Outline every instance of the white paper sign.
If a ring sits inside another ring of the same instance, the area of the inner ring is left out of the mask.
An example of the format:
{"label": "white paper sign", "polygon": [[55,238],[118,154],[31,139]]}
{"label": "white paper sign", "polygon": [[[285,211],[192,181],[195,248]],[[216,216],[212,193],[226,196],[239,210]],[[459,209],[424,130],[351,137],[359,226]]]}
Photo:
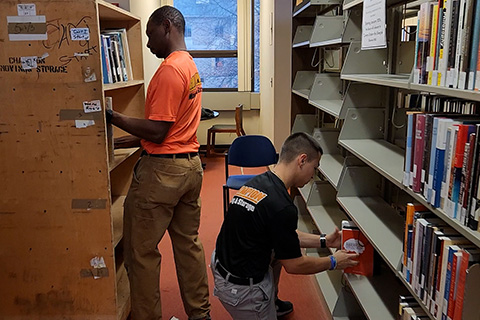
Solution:
{"label": "white paper sign", "polygon": [[36,14],[36,5],[34,4],[17,4],[17,11],[19,16],[35,16]]}
{"label": "white paper sign", "polygon": [[32,69],[37,67],[37,58],[36,56],[32,56],[30,57],[20,57],[21,63],[23,69],[26,70]]}
{"label": "white paper sign", "polygon": [[102,110],[100,100],[95,100],[91,101],[85,101],[83,102],[84,112],[87,113],[98,112]]}
{"label": "white paper sign", "polygon": [[87,128],[87,127],[95,125],[95,124],[94,120],[75,120],[75,127],[78,128]]}
{"label": "white paper sign", "polygon": [[362,45],[361,43],[362,50],[384,48],[386,48],[386,0],[364,0],[363,3],[362,34]]}
{"label": "white paper sign", "polygon": [[89,40],[89,29],[87,28],[72,28],[70,31],[71,35],[71,39],[72,41]]}

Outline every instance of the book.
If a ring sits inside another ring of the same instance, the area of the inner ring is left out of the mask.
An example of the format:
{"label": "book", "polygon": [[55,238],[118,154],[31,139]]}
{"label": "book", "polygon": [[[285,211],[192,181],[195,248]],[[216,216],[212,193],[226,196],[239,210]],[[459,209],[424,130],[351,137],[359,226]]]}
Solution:
{"label": "book", "polygon": [[428,193],[428,177],[430,160],[431,146],[434,137],[434,135],[436,139],[436,128],[434,133],[433,125],[434,115],[429,113],[425,114],[424,145],[422,159],[421,179],[420,182],[421,184],[420,189],[425,199],[427,199]]}
{"label": "book", "polygon": [[461,183],[459,197],[459,202],[457,206],[457,213],[460,217],[460,220],[463,225],[467,225],[468,218],[467,213],[468,202],[470,195],[469,193],[470,187],[471,174],[473,162],[473,156],[476,138],[476,133],[474,132],[469,135],[469,141],[465,145],[464,162],[463,160]]}
{"label": "book", "polygon": [[458,131],[458,124],[454,124],[446,130],[450,132],[446,134],[449,135],[448,149],[446,151],[446,156],[444,178],[442,184],[441,208],[449,215],[449,209],[451,206],[450,202],[452,189],[450,181],[452,180],[453,168],[454,163],[453,161],[454,157]]}
{"label": "book", "polygon": [[476,68],[478,60],[478,56],[480,33],[480,5],[479,1],[475,1],[473,17],[474,24],[473,26],[473,30],[471,38],[470,57],[468,69],[469,74],[468,77],[468,84],[467,88],[470,90],[475,90],[476,74]]}
{"label": "book", "polygon": [[425,129],[426,115],[421,113],[416,115],[415,136],[414,144],[413,163],[413,178],[412,191],[419,193],[421,190],[421,177],[422,167],[423,153],[425,146]]}
{"label": "book", "polygon": [[438,58],[438,71],[437,82],[438,86],[448,86],[447,80],[448,53],[448,51],[450,44],[450,34],[451,30],[450,28],[451,20],[452,6],[453,0],[444,0],[443,2],[442,13],[443,17],[441,22],[440,33],[440,42]]}
{"label": "book", "polygon": [[429,162],[427,175],[426,182],[424,189],[424,196],[428,203],[432,203],[433,191],[433,180],[435,165],[436,151],[438,135],[438,129],[440,118],[435,116],[434,115],[433,121],[431,137],[429,157],[428,162]]}
{"label": "book", "polygon": [[345,268],[344,271],[345,273],[349,273],[367,276],[373,276],[373,261],[374,249],[368,240],[357,227],[354,222],[343,220],[342,223],[342,228],[341,232],[342,238],[342,249],[359,254],[358,258],[359,264],[353,267]]}
{"label": "book", "polygon": [[465,152],[465,145],[467,142],[471,133],[473,133],[475,127],[473,125],[463,124],[459,124],[456,144],[451,175],[450,185],[451,193],[451,198],[449,195],[449,200],[446,212],[451,217],[458,220],[460,218],[457,214],[457,206],[459,201],[462,172],[463,160]]}
{"label": "book", "polygon": [[406,186],[411,186],[410,179],[412,168],[412,160],[414,140],[413,139],[414,135],[415,121],[415,112],[407,112],[407,125],[405,155],[404,171],[403,184]]}
{"label": "book", "polygon": [[414,71],[414,82],[420,84],[426,84],[428,79],[427,78],[427,58],[429,53],[430,45],[431,24],[433,3],[429,2],[420,4],[419,19],[419,28],[417,34],[417,42],[416,44],[418,47],[416,59],[416,68]]}
{"label": "book", "polygon": [[[403,261],[403,267],[404,275],[405,279],[409,282],[410,277],[410,273],[408,271],[408,258],[409,254],[408,253],[410,249],[409,238],[409,230],[413,230],[414,216],[416,211],[426,211],[427,209],[426,207],[420,204],[407,203],[406,208],[405,228],[404,235]],[[411,235],[410,238],[411,240]]]}
{"label": "book", "polygon": [[470,184],[467,210],[468,214],[467,225],[471,230],[477,230],[479,225],[480,207],[480,198],[478,193],[479,187],[478,183],[480,182],[479,178],[480,168],[480,128],[480,124],[476,124],[476,141],[473,153],[472,168],[470,179]]}
{"label": "book", "polygon": [[460,0],[452,0],[452,8],[450,20],[450,24],[451,25],[447,26],[450,30],[449,45],[448,49],[447,66],[447,72],[446,87],[453,87],[454,80],[455,66],[455,58],[457,38],[457,31],[459,16],[460,4]]}
{"label": "book", "polygon": [[470,266],[476,263],[480,262],[480,250],[477,248],[473,249],[465,248],[461,250],[461,261],[458,280],[456,295],[456,299],[454,311],[453,316],[453,320],[461,320],[462,316],[464,297],[467,273]]}
{"label": "book", "polygon": [[443,173],[445,169],[445,154],[447,143],[448,138],[447,132],[448,126],[452,124],[454,120],[447,118],[438,118],[438,124],[435,153],[434,168],[432,187],[432,196],[429,202],[436,208],[440,207],[441,185],[442,183]]}
{"label": "book", "polygon": [[[467,89],[467,76],[468,58],[470,50],[470,46],[471,28],[473,13],[473,6],[474,0],[462,0],[461,3],[462,6],[461,11],[458,27],[456,64],[456,68],[458,68],[458,74],[457,89]],[[463,15],[461,14],[463,9]]]}
{"label": "book", "polygon": [[435,3],[432,7],[431,29],[430,42],[430,47],[429,54],[427,58],[427,85],[436,85],[437,82],[434,76],[434,71],[436,67],[435,62],[437,51],[438,26],[439,4]]}

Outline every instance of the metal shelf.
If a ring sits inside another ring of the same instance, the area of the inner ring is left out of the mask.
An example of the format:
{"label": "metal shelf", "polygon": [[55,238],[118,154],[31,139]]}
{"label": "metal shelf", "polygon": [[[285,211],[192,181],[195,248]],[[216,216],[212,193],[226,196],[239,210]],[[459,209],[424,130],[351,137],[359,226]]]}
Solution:
{"label": "metal shelf", "polygon": [[319,166],[320,171],[325,177],[332,185],[336,190],[338,183],[343,167],[343,163],[344,159],[342,155],[338,154],[324,154],[321,159],[320,164],[320,168]]}

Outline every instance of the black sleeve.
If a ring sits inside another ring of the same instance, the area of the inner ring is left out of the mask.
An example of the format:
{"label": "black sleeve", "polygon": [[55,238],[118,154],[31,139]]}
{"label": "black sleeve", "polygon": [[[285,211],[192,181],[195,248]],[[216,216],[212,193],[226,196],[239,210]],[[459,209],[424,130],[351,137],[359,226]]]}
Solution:
{"label": "black sleeve", "polygon": [[297,258],[302,256],[298,235],[296,232],[298,220],[297,210],[295,206],[289,206],[284,209],[276,213],[274,219],[272,219],[271,233],[273,242],[273,246],[276,259],[290,259]]}

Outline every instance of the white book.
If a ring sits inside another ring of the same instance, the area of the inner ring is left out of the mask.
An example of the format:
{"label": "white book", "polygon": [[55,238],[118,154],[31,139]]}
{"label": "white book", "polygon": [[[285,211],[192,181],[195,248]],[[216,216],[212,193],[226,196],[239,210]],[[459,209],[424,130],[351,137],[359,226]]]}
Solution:
{"label": "white book", "polygon": [[460,6],[458,23],[457,30],[457,38],[455,56],[455,66],[453,70],[451,70],[452,76],[452,87],[457,89],[458,85],[459,75],[461,61],[462,57],[461,50],[463,46],[463,25],[465,10],[467,4],[467,0],[460,0]]}

